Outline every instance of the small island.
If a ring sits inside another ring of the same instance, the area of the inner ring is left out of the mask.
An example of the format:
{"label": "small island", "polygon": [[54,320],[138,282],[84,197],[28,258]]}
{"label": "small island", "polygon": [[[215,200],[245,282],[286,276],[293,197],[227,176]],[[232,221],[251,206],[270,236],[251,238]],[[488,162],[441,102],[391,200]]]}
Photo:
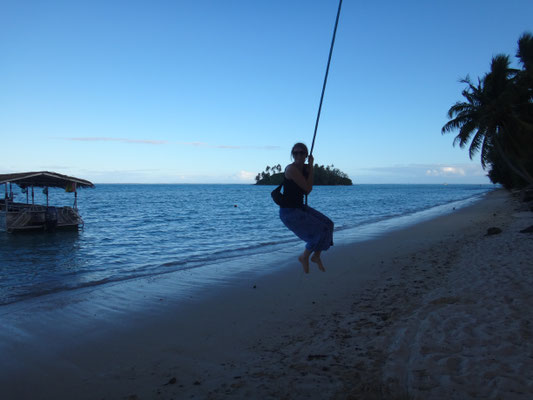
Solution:
{"label": "small island", "polygon": [[[334,165],[329,166],[319,165],[314,165],[314,185],[353,185],[352,181],[347,174],[334,167]],[[264,171],[260,173],[255,177],[256,185],[280,185],[284,178],[281,165],[278,164],[271,167],[267,166]]]}

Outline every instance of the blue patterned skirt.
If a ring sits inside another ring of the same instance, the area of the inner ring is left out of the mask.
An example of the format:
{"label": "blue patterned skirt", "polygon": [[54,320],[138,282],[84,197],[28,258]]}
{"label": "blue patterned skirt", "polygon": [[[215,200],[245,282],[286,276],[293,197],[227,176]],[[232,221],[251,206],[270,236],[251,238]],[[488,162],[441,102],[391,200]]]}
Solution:
{"label": "blue patterned skirt", "polygon": [[333,243],[333,233],[334,223],[326,216],[314,209],[308,206],[301,208],[280,208],[280,219],[292,232],[306,243],[306,248],[311,251],[326,251]]}

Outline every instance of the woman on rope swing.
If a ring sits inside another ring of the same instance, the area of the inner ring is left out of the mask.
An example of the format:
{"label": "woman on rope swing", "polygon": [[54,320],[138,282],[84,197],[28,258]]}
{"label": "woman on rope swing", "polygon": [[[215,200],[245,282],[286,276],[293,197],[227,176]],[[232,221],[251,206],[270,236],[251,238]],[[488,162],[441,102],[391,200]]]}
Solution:
{"label": "woman on rope swing", "polygon": [[[280,209],[280,219],[292,232],[306,243],[305,250],[298,258],[303,268],[305,273],[309,273],[309,257],[316,264],[321,271],[325,272],[325,268],[321,259],[321,252],[327,250],[333,243],[333,233],[334,223],[323,214],[304,204],[304,195],[311,193],[313,186],[313,167],[314,159],[312,155],[308,155],[308,150],[306,145],[302,143],[296,143],[292,149],[291,154],[294,161],[285,168],[283,187],[284,204]],[[308,157],[308,164],[304,163]]]}

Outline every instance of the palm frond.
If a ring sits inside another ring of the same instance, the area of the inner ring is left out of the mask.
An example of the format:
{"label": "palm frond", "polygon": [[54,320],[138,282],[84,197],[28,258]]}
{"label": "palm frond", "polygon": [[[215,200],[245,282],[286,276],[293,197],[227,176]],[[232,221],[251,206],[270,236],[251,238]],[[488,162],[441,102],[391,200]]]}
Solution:
{"label": "palm frond", "polygon": [[479,151],[486,137],[483,133],[483,132],[478,130],[476,134],[474,136],[471,142],[469,149],[469,155],[470,159],[473,159],[474,157]]}
{"label": "palm frond", "polygon": [[529,33],[525,33],[518,39],[518,50],[516,56],[520,61],[526,70],[533,70],[533,34]]}
{"label": "palm frond", "polygon": [[455,138],[453,143],[454,147],[458,142],[460,148],[464,148],[470,141],[471,136],[476,130],[479,131],[477,124],[474,121],[470,120],[462,124],[460,128],[459,133]]}
{"label": "palm frond", "polygon": [[487,165],[491,163],[491,152],[493,151],[493,147],[492,138],[489,136],[485,136],[483,140],[483,142],[481,146],[481,164],[484,170],[487,166]]}

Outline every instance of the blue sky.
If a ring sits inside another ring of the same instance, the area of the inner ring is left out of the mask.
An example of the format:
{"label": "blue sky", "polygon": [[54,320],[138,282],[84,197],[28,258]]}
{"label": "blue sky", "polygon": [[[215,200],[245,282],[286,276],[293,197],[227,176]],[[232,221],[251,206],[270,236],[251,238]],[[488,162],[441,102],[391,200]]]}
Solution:
{"label": "blue sky", "polygon": [[[290,163],[290,149],[296,141],[311,142],[338,0],[303,0],[77,1],[0,1],[0,173],[46,170],[77,176],[98,183],[249,183],[267,165]],[[366,1],[344,0],[314,154],[317,164],[333,164],[359,183],[489,183],[477,159],[470,161],[466,150],[452,147],[453,135],[440,135],[449,107],[461,98],[460,78],[482,76],[489,68],[492,56],[502,53],[514,56],[519,35],[533,29],[533,0],[488,0],[419,1]]]}

